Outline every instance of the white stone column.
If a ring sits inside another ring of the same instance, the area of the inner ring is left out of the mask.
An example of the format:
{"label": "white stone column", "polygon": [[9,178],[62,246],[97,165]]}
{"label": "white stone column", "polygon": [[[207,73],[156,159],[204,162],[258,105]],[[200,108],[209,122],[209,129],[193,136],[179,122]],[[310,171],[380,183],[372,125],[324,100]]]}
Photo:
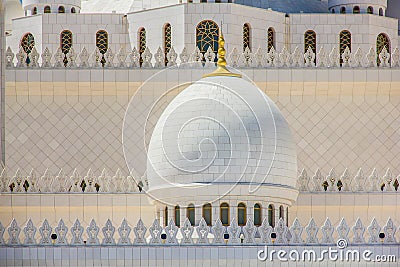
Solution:
{"label": "white stone column", "polygon": [[165,215],[165,209],[162,207],[160,207],[159,210],[160,217],[160,221],[159,221],[161,226],[164,227],[165,219],[164,221]]}
{"label": "white stone column", "polygon": [[251,203],[246,203],[247,207],[246,223],[248,219],[251,218],[253,221],[254,224],[254,205]]}
{"label": "white stone column", "polygon": [[229,221],[229,225],[234,217],[237,223],[238,222],[237,219],[238,219],[237,216],[237,204],[235,205],[231,203],[229,203],[230,207],[229,208],[230,212]]}
{"label": "white stone column", "polygon": [[220,217],[220,213],[219,204],[216,203],[212,205],[212,225],[215,225],[215,223]]}
{"label": "white stone column", "polygon": [[198,226],[201,219],[203,217],[202,212],[202,205],[195,205],[195,225]]}
{"label": "white stone column", "polygon": [[274,209],[275,221],[275,225],[273,226],[276,226],[279,220],[279,206],[275,205],[274,204]]}

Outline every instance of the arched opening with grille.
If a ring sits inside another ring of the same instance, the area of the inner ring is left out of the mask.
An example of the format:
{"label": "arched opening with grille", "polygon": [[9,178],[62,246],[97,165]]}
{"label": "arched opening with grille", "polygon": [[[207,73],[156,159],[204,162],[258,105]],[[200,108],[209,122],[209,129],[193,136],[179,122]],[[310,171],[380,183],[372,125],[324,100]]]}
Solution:
{"label": "arched opening with grille", "polygon": [[36,15],[37,13],[37,7],[34,7],[32,13],[32,15]]}
{"label": "arched opening with grille", "polygon": [[345,7],[341,7],[340,9],[340,13],[343,14],[347,13],[346,12],[346,8]]}
{"label": "arched opening with grille", "polygon": [[229,208],[229,204],[227,203],[222,203],[220,206],[220,219],[222,223],[224,226],[228,226],[229,224]]}
{"label": "arched opening with grille", "polygon": [[172,28],[170,24],[168,23],[164,25],[163,32],[163,33],[164,57],[165,66],[167,66],[168,62],[168,60],[167,56],[171,49],[172,45]]}
{"label": "arched opening with grille", "polygon": [[105,55],[108,49],[108,33],[104,30],[100,30],[96,32],[96,46],[101,54],[102,54],[102,57],[100,61],[103,67],[104,67],[106,62],[105,57]]}
{"label": "arched opening with grille", "polygon": [[343,61],[342,56],[347,46],[349,49],[351,53],[351,33],[347,30],[342,30],[339,35],[339,39],[340,55],[341,55],[340,60],[340,65],[342,65]]}
{"label": "arched opening with grille", "polygon": [[187,208],[187,217],[189,220],[192,226],[196,225],[195,224],[195,206],[193,204],[189,204]]}
{"label": "arched opening with grille", "polygon": [[68,62],[67,55],[69,52],[72,46],[73,42],[72,36],[72,32],[68,30],[65,30],[61,32],[60,37],[60,44],[61,50],[64,55],[64,57],[63,62],[65,67],[67,66]]}
{"label": "arched opening with grille", "polygon": [[275,50],[276,49],[275,44],[275,32],[274,28],[270,27],[269,29],[268,27],[267,34],[267,47],[268,53],[273,46]]}
{"label": "arched opening with grille", "polygon": [[199,23],[196,28],[196,45],[200,51],[203,55],[203,59],[201,60],[205,61],[205,59],[204,55],[207,51],[210,47],[211,48],[215,55],[214,61],[215,60],[217,59],[216,54],[217,56],[218,47],[219,29],[218,24],[211,20],[204,20]]}
{"label": "arched opening with grille", "polygon": [[167,226],[168,224],[168,207],[165,207],[164,216],[164,226]]}
{"label": "arched opening with grille", "polygon": [[208,204],[204,204],[202,210],[203,217],[208,226],[211,226],[212,222],[212,207],[210,203],[206,203]]}
{"label": "arched opening with grille", "polygon": [[367,11],[368,14],[373,14],[374,9],[373,8],[372,6],[368,6]]}
{"label": "arched opening with grille", "polygon": [[247,217],[246,205],[243,203],[239,203],[238,206],[238,224],[239,226],[243,226],[246,225],[246,215]]}
{"label": "arched opening with grille", "polygon": [[384,48],[386,48],[387,52],[389,52],[390,54],[391,49],[389,36],[384,33],[380,33],[377,37],[376,44],[377,62],[378,66],[380,66],[381,62],[379,56]]}
{"label": "arched opening with grille", "polygon": [[143,56],[142,56],[146,49],[146,31],[143,27],[139,29],[138,34],[138,44],[140,59],[140,66],[142,66],[143,62]]}
{"label": "arched opening with grille", "polygon": [[175,205],[174,213],[174,217],[175,225],[179,227],[180,227],[180,208],[178,204],[176,207]]}
{"label": "arched opening with grille", "polygon": [[65,13],[65,9],[64,6],[59,6],[58,11],[58,13]]}
{"label": "arched opening with grille", "polygon": [[75,7],[72,7],[71,9],[71,13],[76,13],[76,11]]}
{"label": "arched opening with grille", "polygon": [[[312,51],[316,56],[316,45],[317,45],[316,34],[313,30],[309,30],[305,32],[304,37],[304,52],[305,54],[310,47]],[[314,64],[316,61],[316,57],[314,59]]]}
{"label": "arched opening with grille", "polygon": [[353,14],[360,14],[360,7],[358,6],[354,6],[353,9]]}
{"label": "arched opening with grille", "polygon": [[262,212],[261,205],[258,203],[257,202],[254,206],[254,225],[256,226],[260,226],[262,223]]}
{"label": "arched opening with grille", "polygon": [[27,33],[21,38],[20,45],[26,54],[27,54],[26,61],[27,66],[29,66],[30,62],[30,57],[29,55],[32,51],[35,45],[35,42],[34,37],[32,33]]}
{"label": "arched opening with grille", "polygon": [[247,23],[246,22],[243,26],[243,51],[247,50],[245,49],[248,48],[251,52],[251,29],[249,24]]}
{"label": "arched opening with grille", "polygon": [[274,207],[271,203],[268,207],[268,222],[271,227],[275,227],[275,214]]}
{"label": "arched opening with grille", "polygon": [[45,6],[44,9],[44,13],[51,13],[51,9],[50,6]]}

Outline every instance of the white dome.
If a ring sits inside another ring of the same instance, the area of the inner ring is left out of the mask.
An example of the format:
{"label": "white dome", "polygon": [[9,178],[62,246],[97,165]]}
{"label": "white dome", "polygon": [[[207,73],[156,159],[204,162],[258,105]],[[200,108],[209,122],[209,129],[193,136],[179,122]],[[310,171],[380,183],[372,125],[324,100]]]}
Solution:
{"label": "white dome", "polygon": [[297,174],[297,159],[293,140],[288,124],[275,104],[258,88],[243,78],[217,76],[202,79],[189,86],[171,101],[160,117],[154,129],[148,149],[147,176],[149,186],[148,193],[159,201],[172,205],[189,203],[195,199],[200,201],[211,202],[218,200],[236,198],[240,196],[247,199],[273,200],[290,205],[297,199],[298,192],[296,188]]}

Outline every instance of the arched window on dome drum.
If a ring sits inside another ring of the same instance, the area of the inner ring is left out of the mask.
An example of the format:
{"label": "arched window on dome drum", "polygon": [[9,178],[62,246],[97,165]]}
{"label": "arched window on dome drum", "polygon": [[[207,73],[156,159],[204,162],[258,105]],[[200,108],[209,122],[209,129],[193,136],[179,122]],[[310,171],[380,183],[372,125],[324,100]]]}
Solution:
{"label": "arched window on dome drum", "polygon": [[67,66],[68,62],[67,55],[70,50],[70,49],[72,46],[72,32],[68,30],[65,30],[61,32],[60,37],[60,44],[61,50],[64,55],[64,57],[63,62],[65,67]]}
{"label": "arched window on dome drum", "polygon": [[336,13],[335,9],[332,9],[331,12],[332,14]]}
{"label": "arched window on dome drum", "polygon": [[64,6],[59,6],[58,11],[58,13],[65,13],[65,9]]}
{"label": "arched window on dome drum", "polygon": [[[340,32],[340,37],[339,35],[340,43],[340,55],[342,56],[347,46],[349,49],[351,53],[351,34],[348,30],[344,30]],[[342,57],[340,57],[340,65],[342,65],[343,61]]]}
{"label": "arched window on dome drum", "polygon": [[220,219],[222,223],[224,226],[228,226],[229,224],[229,204],[227,203],[222,203],[220,206]]}
{"label": "arched window on dome drum", "polygon": [[[209,20],[204,20],[199,23],[196,28],[196,45],[200,51],[203,55],[203,59],[201,60],[205,61],[205,59],[204,55],[207,51],[210,46],[212,50],[217,56],[218,47],[219,29],[219,28],[217,24],[213,21]],[[215,59],[216,61],[216,55],[215,57],[214,61]]]}
{"label": "arched window on dome drum", "polygon": [[206,203],[208,204],[203,205],[203,217],[206,222],[208,226],[211,226],[212,222],[212,207],[210,203]]}
{"label": "arched window on dome drum", "polygon": [[193,204],[189,204],[189,206],[187,208],[187,217],[189,220],[192,226],[195,226],[195,206]]}
{"label": "arched window on dome drum", "polygon": [[246,22],[243,26],[243,52],[248,47],[251,52],[251,32],[250,25],[247,23]]}
{"label": "arched window on dome drum", "polygon": [[31,53],[35,45],[35,42],[34,37],[31,33],[27,33],[21,38],[20,45],[24,51],[27,55],[26,62],[29,67],[30,59],[29,54]]}
{"label": "arched window on dome drum", "polygon": [[381,8],[379,8],[379,16],[383,16],[383,9]]}
{"label": "arched window on dome drum", "polygon": [[75,7],[72,7],[71,9],[71,13],[76,13],[76,11]]}
{"label": "arched window on dome drum", "polygon": [[273,46],[275,50],[275,30],[271,27],[269,28],[268,29],[267,34],[268,42],[267,44],[269,45],[267,47],[268,53]]}
{"label": "arched window on dome drum", "polygon": [[177,204],[177,206],[175,206],[175,212],[174,216],[175,224],[176,226],[180,227],[180,208]]}
{"label": "arched window on dome drum", "polygon": [[98,30],[96,34],[96,46],[99,50],[99,51],[102,55],[102,57],[100,61],[104,68],[105,62],[106,64],[105,55],[108,49],[108,33],[104,30]]}
{"label": "arched window on dome drum", "polygon": [[257,203],[254,206],[254,225],[256,226],[260,226],[262,223],[262,216],[261,205]]}
{"label": "arched window on dome drum", "polygon": [[[309,30],[305,32],[304,37],[304,52],[305,54],[310,47],[311,49],[316,56],[316,34],[313,30]],[[314,63],[317,62],[315,61],[316,57],[315,56]]]}
{"label": "arched window on dome drum", "polygon": [[373,7],[372,6],[368,6],[367,11],[368,14],[373,14]]}
{"label": "arched window on dome drum", "polygon": [[346,8],[345,7],[341,7],[340,12],[341,14],[345,14],[346,12]]}
{"label": "arched window on dome drum", "polygon": [[284,207],[281,205],[279,208],[279,218],[285,219],[284,218]]}
{"label": "arched window on dome drum", "polygon": [[269,224],[271,227],[275,227],[275,214],[274,207],[271,203],[268,207],[268,220]]}
{"label": "arched window on dome drum", "polygon": [[359,6],[355,6],[353,9],[353,14],[359,14],[360,12],[360,7]]}
{"label": "arched window on dome drum", "polygon": [[246,224],[246,215],[247,217],[246,210],[246,205],[243,203],[239,203],[238,206],[238,225],[241,226],[245,226]]}
{"label": "arched window on dome drum", "polygon": [[165,207],[164,216],[164,226],[167,226],[168,224],[168,207]]}
{"label": "arched window on dome drum", "polygon": [[37,7],[34,7],[32,13],[34,15],[38,14],[37,13]]}
{"label": "arched window on dome drum", "polygon": [[44,9],[44,13],[51,13],[51,9],[50,6],[45,6]]}
{"label": "arched window on dome drum", "polygon": [[138,32],[138,43],[140,58],[140,66],[142,66],[143,60],[142,54],[145,52],[146,48],[146,32],[145,28],[140,28]]}
{"label": "arched window on dome drum", "polygon": [[172,45],[172,29],[170,24],[168,22],[164,27],[163,38],[164,36],[164,58],[165,66],[167,66],[168,61],[167,56],[171,49]]}
{"label": "arched window on dome drum", "polygon": [[377,37],[376,45],[377,61],[378,67],[381,63],[381,62],[379,58],[379,55],[385,47],[389,54],[391,50],[389,37],[385,34],[384,33],[380,33]]}

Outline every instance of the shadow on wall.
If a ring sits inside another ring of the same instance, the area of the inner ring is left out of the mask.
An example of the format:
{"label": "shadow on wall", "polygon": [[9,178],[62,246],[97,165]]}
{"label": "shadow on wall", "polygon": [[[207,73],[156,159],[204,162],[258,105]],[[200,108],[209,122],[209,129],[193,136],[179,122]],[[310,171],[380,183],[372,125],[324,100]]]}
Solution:
{"label": "shadow on wall", "polygon": [[399,25],[398,32],[400,36],[400,1],[398,0],[388,0],[388,5],[386,13],[387,16],[390,17],[397,18],[399,21]]}

